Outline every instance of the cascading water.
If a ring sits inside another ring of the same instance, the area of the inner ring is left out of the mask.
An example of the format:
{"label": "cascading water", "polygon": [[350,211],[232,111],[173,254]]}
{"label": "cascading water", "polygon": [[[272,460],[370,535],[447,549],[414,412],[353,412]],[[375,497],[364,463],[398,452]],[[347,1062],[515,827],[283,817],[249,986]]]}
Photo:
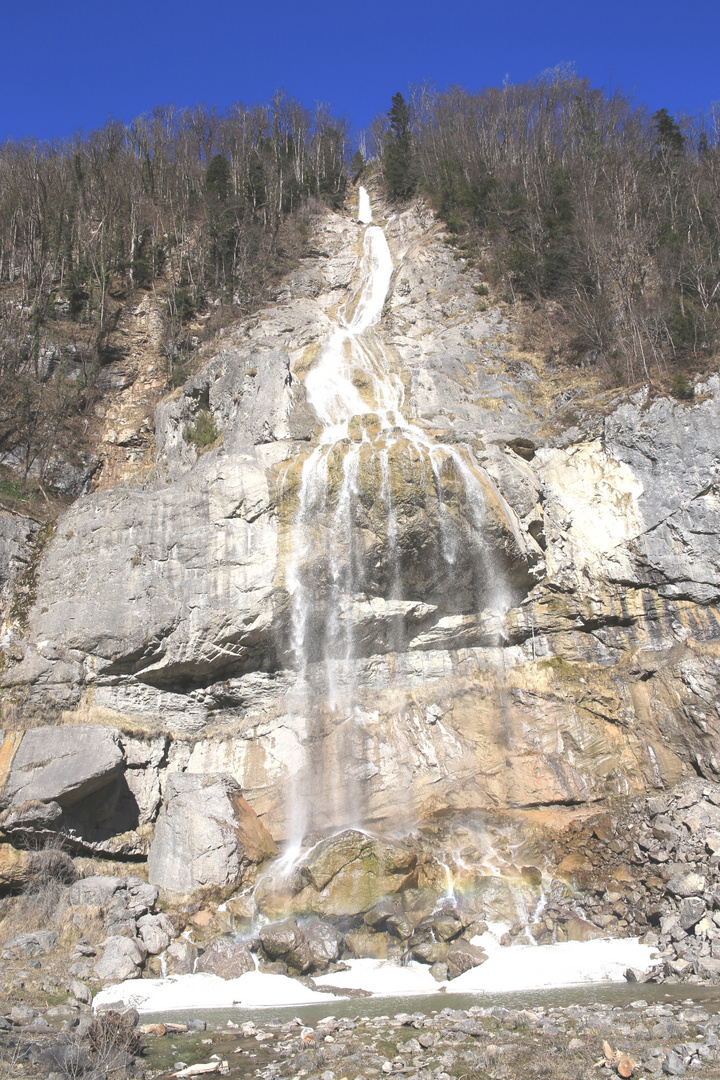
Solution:
{"label": "cascading water", "polygon": [[[337,314],[337,325],[305,379],[306,394],[323,426],[316,446],[303,460],[295,459],[280,479],[280,500],[296,500],[289,522],[285,579],[290,601],[288,654],[297,674],[296,710],[310,725],[304,748],[306,758],[290,786],[289,841],[296,848],[307,831],[363,824],[362,784],[369,763],[364,760],[362,724],[358,723],[355,678],[358,657],[391,652],[401,655],[418,619],[445,612],[451,594],[458,612],[501,611],[504,602],[501,574],[494,574],[483,537],[487,496],[476,470],[455,447],[443,444],[403,415],[405,388],[378,330],[393,275],[392,259],[383,228],[373,223],[368,192],[359,188],[358,222],[365,225],[358,287]],[[316,755],[331,729],[336,760],[328,764]]]}

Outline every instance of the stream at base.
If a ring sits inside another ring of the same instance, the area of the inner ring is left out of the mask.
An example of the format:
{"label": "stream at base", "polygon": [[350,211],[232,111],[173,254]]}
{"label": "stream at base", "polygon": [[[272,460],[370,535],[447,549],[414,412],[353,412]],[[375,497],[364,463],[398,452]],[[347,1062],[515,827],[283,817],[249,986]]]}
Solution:
{"label": "stream at base", "polygon": [[344,1018],[393,1016],[399,1013],[420,1013],[427,1015],[449,1009],[467,1010],[475,1006],[486,1008],[500,1006],[510,1009],[554,1008],[596,1004],[614,1007],[626,1007],[641,1000],[650,1004],[691,1002],[702,1006],[712,1013],[720,1012],[720,986],[705,986],[689,984],[609,983],[526,991],[479,993],[441,993],[430,995],[395,995],[391,997],[343,998],[317,1004],[256,1008],[241,1006],[219,1009],[190,1009],[182,1011],[143,1013],[143,1023],[177,1022],[181,1017],[205,1020],[209,1026],[225,1026],[229,1020],[236,1025],[252,1019],[258,1026],[274,1022],[286,1023],[297,1017],[310,1027],[331,1014],[337,1019]]}

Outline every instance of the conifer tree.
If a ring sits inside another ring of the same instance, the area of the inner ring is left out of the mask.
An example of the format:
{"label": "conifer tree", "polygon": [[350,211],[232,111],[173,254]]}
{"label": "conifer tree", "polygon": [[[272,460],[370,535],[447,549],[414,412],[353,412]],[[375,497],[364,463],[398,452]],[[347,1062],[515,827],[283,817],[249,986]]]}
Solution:
{"label": "conifer tree", "polygon": [[401,200],[409,198],[414,191],[416,182],[411,131],[411,110],[399,91],[392,97],[392,106],[388,114],[389,130],[386,134],[383,152],[383,170],[390,197]]}
{"label": "conifer tree", "polygon": [[671,153],[678,154],[684,150],[684,139],[680,128],[667,109],[663,108],[652,115],[658,139],[661,146]]}

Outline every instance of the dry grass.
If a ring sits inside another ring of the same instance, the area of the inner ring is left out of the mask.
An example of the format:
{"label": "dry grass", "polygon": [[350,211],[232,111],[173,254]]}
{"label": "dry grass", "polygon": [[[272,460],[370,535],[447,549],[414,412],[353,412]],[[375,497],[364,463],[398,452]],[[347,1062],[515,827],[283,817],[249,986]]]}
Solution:
{"label": "dry grass", "polygon": [[49,928],[54,922],[58,906],[67,887],[79,878],[79,873],[73,861],[58,843],[49,844],[32,854],[27,883],[19,895],[4,898],[0,903],[0,941],[5,942],[25,932]]}
{"label": "dry grass", "polygon": [[162,725],[158,719],[141,717],[132,717],[103,706],[94,705],[91,699],[85,698],[72,710],[63,710],[60,718],[62,724],[71,725],[87,725],[108,726],[116,728],[125,734],[142,736],[146,735],[151,736],[159,734],[163,731]]}

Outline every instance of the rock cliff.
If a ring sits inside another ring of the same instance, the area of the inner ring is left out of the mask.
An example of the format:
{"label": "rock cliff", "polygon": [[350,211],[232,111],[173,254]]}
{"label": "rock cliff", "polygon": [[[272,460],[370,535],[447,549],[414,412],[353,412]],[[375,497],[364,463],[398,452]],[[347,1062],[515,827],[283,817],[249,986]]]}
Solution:
{"label": "rock cliff", "polygon": [[[445,448],[440,479],[400,432],[382,471],[372,408],[351,423],[342,447],[357,446],[355,481],[347,482],[346,449],[328,459],[328,498],[336,516],[314,527],[303,563],[295,565],[304,465],[320,443],[323,424],[308,398],[307,381],[343,310],[352,312],[361,275],[365,228],[350,211],[321,219],[311,254],[286,280],[273,305],[223,333],[212,361],[156,410],[156,467],[140,480],[82,496],[61,517],[39,553],[32,523],[3,517],[2,586],[8,596],[23,573],[33,579],[21,614],[8,603],[2,642],[6,728],[22,727],[39,715],[129,732],[146,747],[159,738],[163,752],[144,755],[142,770],[152,823],[174,774],[200,774],[237,784],[275,840],[355,824],[383,833],[472,814],[527,816],[555,808],[548,825],[579,808],[671,786],[687,774],[720,775],[720,629],[717,613],[720,579],[718,470],[720,463],[720,379],[708,376],[691,402],[678,402],[647,387],[601,393],[579,372],[575,390],[550,362],[519,349],[514,306],[480,294],[425,206],[394,213],[374,194],[374,209],[392,255],[392,278],[374,335],[422,446]],[[336,625],[337,641],[346,640],[343,619],[352,621],[352,649],[332,648],[307,634],[306,666],[298,670],[291,567],[318,583],[313,603],[325,612],[331,600],[342,490],[350,490],[364,577]],[[209,414],[217,437],[203,448],[195,444],[192,427]],[[480,492],[481,512],[470,505],[465,471]],[[446,527],[458,540],[451,556],[441,548]],[[2,752],[13,758],[9,733]]]}

